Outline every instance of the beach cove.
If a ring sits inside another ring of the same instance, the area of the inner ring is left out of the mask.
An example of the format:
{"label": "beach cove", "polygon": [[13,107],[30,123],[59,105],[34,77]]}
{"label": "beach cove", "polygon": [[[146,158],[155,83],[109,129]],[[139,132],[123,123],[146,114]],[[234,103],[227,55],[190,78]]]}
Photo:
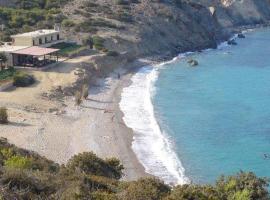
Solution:
{"label": "beach cove", "polygon": [[[105,78],[96,79],[95,85],[91,85],[88,99],[80,106],[75,106],[73,97],[66,97],[63,102],[50,102],[39,96],[41,92],[49,90],[49,81],[58,76],[54,73],[47,73],[44,77],[36,71],[36,75],[47,85],[45,89],[43,84],[28,88],[21,88],[16,91],[16,95],[11,92],[5,92],[1,94],[0,104],[9,105],[11,124],[7,126],[0,126],[0,135],[7,138],[10,142],[27,149],[35,151],[42,155],[59,163],[64,163],[75,154],[86,151],[92,151],[103,158],[116,157],[120,159],[125,167],[123,180],[134,180],[140,177],[155,175],[170,184],[183,184],[191,181],[200,182],[210,182],[226,171],[218,170],[206,179],[201,170],[210,167],[206,162],[204,168],[192,158],[206,158],[207,154],[202,157],[198,154],[194,155],[185,154],[181,147],[189,148],[194,146],[193,139],[186,140],[185,136],[174,130],[173,122],[169,120],[170,105],[175,107],[173,117],[177,122],[183,117],[176,114],[181,112],[177,106],[182,106],[181,110],[189,112],[190,106],[186,106],[185,102],[179,104],[179,98],[174,98],[178,87],[184,92],[187,88],[191,89],[189,85],[183,88],[178,85],[179,80],[184,86],[182,82],[186,72],[195,75],[203,72],[209,65],[204,63],[205,57],[216,53],[226,58],[234,55],[234,49],[244,49],[248,51],[253,40],[257,42],[256,34],[265,34],[265,29],[251,33],[247,33],[247,40],[237,40],[238,46],[229,47],[226,45],[220,49],[214,50],[208,50],[204,52],[192,54],[192,58],[198,59],[200,65],[196,68],[192,68],[187,65],[187,61],[190,57],[179,56],[170,62],[156,64],[147,60],[141,60],[126,66],[129,70],[118,69],[111,73]],[[175,103],[167,103],[160,94],[162,91],[173,92],[163,96],[170,95],[170,100],[178,99]],[[61,112],[44,112],[44,110],[57,106],[61,107]],[[59,82],[70,84],[75,78],[70,77],[59,79]],[[263,160],[263,156],[266,150],[262,150],[257,156]],[[170,82],[165,79],[167,76],[177,78]],[[228,170],[228,174],[234,173],[243,168],[238,168],[234,171]],[[193,124],[195,120],[186,122],[186,126]],[[170,85],[177,87],[163,88]],[[30,91],[33,96],[26,96]],[[198,147],[199,153],[204,151]],[[264,177],[265,173],[258,173]],[[52,87],[57,86],[56,81]],[[182,137],[180,143],[178,136]],[[215,167],[215,162],[210,164]],[[90,59],[88,58],[76,58],[80,59]],[[121,75],[120,80],[117,74]],[[263,37],[258,37],[264,41]],[[61,67],[57,69],[61,72]],[[72,66],[70,70],[75,70]],[[196,170],[192,166],[197,166]],[[31,110],[32,106],[36,109]],[[206,147],[202,144],[201,148]]]}
{"label": "beach cove", "polygon": [[[269,29],[265,28],[245,33],[247,37],[246,39],[237,39],[238,46],[229,46],[224,43],[215,50],[210,49],[202,52],[179,56],[171,62],[156,66],[147,66],[143,68],[132,78],[133,83],[128,89],[124,89],[122,96],[124,97],[123,104],[132,105],[130,109],[122,108],[126,114],[124,120],[135,132],[133,147],[139,158],[148,172],[161,178],[168,183],[185,183],[191,181],[197,183],[212,183],[222,174],[227,175],[234,174],[240,170],[253,171],[261,176],[269,176],[268,168],[269,142],[268,132],[269,128],[265,120],[269,119],[269,94],[268,90],[269,64]],[[191,67],[186,63],[191,58],[196,59],[200,63],[198,67]],[[142,127],[142,122],[148,125]],[[141,90],[142,96],[137,95]]]}

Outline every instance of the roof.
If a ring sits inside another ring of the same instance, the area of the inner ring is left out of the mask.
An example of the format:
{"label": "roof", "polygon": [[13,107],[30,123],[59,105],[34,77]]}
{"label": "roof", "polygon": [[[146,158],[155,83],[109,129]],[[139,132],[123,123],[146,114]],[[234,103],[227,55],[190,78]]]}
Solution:
{"label": "roof", "polygon": [[36,46],[31,46],[33,47],[30,47],[18,50],[19,51],[14,51],[13,54],[27,55],[36,56],[41,56],[53,53],[59,51],[59,49],[49,48],[40,47]]}
{"label": "roof", "polygon": [[31,37],[33,38],[46,35],[57,33],[59,33],[59,31],[52,29],[43,29],[41,30],[34,31],[32,32],[23,33],[21,34],[13,35],[10,37]]}
{"label": "roof", "polygon": [[0,52],[8,52],[8,53],[16,51],[29,47],[30,46],[16,46],[5,44],[4,45],[0,45]]}

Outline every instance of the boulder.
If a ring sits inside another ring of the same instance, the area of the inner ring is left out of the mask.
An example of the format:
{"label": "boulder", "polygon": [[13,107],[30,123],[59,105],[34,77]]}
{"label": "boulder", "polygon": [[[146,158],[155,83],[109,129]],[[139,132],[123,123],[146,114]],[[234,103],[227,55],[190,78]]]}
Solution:
{"label": "boulder", "polygon": [[231,40],[230,40],[227,42],[229,46],[230,45],[237,45],[237,42],[233,39]]}
{"label": "boulder", "polygon": [[240,33],[236,36],[238,36],[238,38],[244,39],[245,37],[246,36],[242,33]]}
{"label": "boulder", "polygon": [[198,66],[199,64],[197,60],[191,59],[189,60],[188,61],[189,65],[195,67],[193,66]]}

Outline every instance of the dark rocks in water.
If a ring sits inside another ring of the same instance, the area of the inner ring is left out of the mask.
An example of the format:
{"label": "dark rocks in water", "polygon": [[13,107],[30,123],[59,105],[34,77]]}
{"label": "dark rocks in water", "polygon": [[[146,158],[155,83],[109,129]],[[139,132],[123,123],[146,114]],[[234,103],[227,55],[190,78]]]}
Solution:
{"label": "dark rocks in water", "polygon": [[231,40],[230,40],[227,42],[229,46],[230,45],[237,45],[237,42],[233,39]]}
{"label": "dark rocks in water", "polygon": [[239,36],[237,37],[242,39],[246,38],[244,34],[240,33],[237,35]]}
{"label": "dark rocks in water", "polygon": [[199,64],[197,60],[191,59],[189,61],[188,59],[188,63],[191,65],[189,66],[198,66]]}

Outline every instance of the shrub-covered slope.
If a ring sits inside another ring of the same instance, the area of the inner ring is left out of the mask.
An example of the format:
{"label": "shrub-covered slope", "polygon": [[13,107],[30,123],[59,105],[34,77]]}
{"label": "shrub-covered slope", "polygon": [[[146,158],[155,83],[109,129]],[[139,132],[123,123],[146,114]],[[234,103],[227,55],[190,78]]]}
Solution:
{"label": "shrub-covered slope", "polygon": [[33,152],[18,148],[8,143],[6,139],[0,137],[0,199],[7,200],[15,199],[20,200],[35,200],[39,199],[60,200],[194,200],[266,200],[270,199],[267,189],[268,183],[267,179],[257,177],[252,173],[247,173],[241,172],[234,176],[220,178],[215,185],[187,185],[172,187],[155,178],[146,178],[131,182],[124,182],[120,181],[123,167],[118,160],[114,158],[108,159],[101,159],[91,152],[82,153],[71,158],[66,165],[61,166]]}

